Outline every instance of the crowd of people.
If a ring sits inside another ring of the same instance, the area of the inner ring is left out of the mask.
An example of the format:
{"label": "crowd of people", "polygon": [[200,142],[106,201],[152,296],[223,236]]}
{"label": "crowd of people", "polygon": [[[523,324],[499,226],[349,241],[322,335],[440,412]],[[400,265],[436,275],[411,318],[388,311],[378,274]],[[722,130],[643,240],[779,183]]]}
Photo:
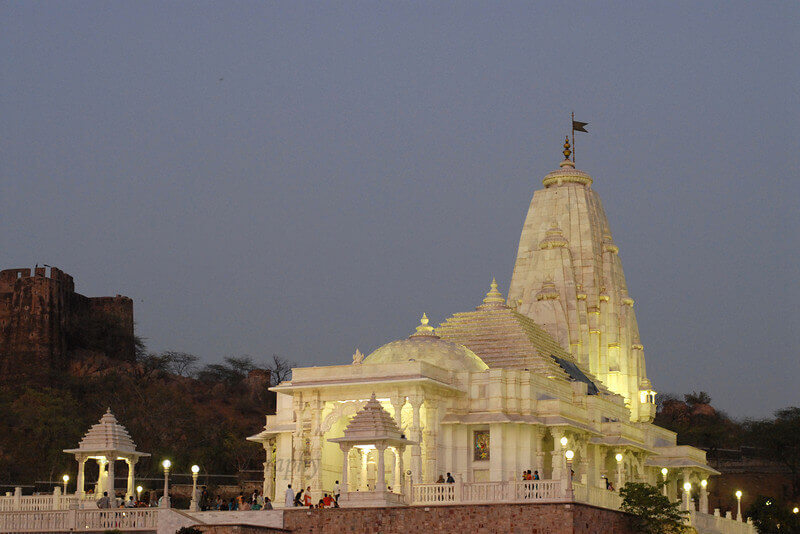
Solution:
{"label": "crowd of people", "polygon": [[291,485],[289,483],[285,494],[285,507],[293,507],[322,508],[339,508],[340,486],[336,479],[333,492],[323,492],[323,497],[314,503],[311,496],[311,488],[309,486],[304,489],[301,488],[296,494]]}

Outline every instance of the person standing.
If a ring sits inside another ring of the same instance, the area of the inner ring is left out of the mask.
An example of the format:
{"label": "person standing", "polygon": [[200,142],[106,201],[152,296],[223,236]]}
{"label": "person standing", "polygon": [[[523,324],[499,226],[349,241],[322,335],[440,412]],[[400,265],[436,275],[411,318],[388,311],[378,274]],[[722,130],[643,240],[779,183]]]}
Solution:
{"label": "person standing", "polygon": [[106,509],[111,508],[111,503],[107,492],[104,492],[102,497],[96,501],[97,507],[100,509]]}
{"label": "person standing", "polygon": [[286,491],[285,494],[285,507],[289,508],[293,506],[294,500],[294,492],[292,489],[291,483],[290,485],[289,483]]}
{"label": "person standing", "polygon": [[308,486],[305,491],[304,499],[303,502],[304,506],[311,507],[312,507],[313,504],[311,499],[310,490],[310,486]]}
{"label": "person standing", "polygon": [[338,500],[340,496],[340,485],[338,480],[336,480],[335,483],[333,491],[333,497],[338,504]]}

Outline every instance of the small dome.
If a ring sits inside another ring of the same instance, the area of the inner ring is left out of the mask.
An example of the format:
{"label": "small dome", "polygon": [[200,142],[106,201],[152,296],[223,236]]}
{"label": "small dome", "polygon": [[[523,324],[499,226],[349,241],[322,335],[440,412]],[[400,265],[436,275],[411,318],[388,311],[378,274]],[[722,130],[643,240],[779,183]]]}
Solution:
{"label": "small dome", "polygon": [[401,363],[411,361],[423,361],[442,368],[454,371],[482,371],[489,368],[477,355],[464,346],[443,340],[433,333],[433,328],[428,326],[428,317],[424,315],[416,332],[406,339],[391,342],[378,348],[365,358],[363,364],[370,364]]}

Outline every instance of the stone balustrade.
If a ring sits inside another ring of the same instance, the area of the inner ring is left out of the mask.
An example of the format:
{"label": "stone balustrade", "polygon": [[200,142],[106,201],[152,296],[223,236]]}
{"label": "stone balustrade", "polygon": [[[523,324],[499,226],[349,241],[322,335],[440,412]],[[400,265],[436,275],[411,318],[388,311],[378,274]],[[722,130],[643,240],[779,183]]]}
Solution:
{"label": "stone balustrade", "polygon": [[411,505],[473,504],[498,503],[551,502],[567,500],[560,480],[538,480],[534,481],[517,481],[491,482],[414,484],[412,488]]}
{"label": "stone balustrade", "polygon": [[159,510],[158,509],[73,510],[43,511],[17,511],[0,513],[0,532],[65,532],[76,531],[93,532],[117,529],[124,531],[157,531]]}

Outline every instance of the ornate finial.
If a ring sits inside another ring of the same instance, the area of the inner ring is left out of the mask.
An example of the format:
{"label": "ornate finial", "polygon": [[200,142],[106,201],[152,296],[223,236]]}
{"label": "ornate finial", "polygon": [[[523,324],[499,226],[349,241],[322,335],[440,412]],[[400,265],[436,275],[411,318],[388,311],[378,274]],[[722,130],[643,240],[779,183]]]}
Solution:
{"label": "ornate finial", "polygon": [[564,150],[563,153],[565,157],[565,160],[569,160],[571,153],[569,140],[568,136],[565,136]]}
{"label": "ornate finial", "polygon": [[353,356],[353,364],[361,364],[363,361],[365,357],[360,351],[358,348],[357,349]]}
{"label": "ornate finial", "polygon": [[490,289],[483,301],[484,304],[504,304],[505,300],[502,294],[498,289],[498,285],[494,276],[490,285]]}
{"label": "ornate finial", "polygon": [[419,336],[434,336],[434,328],[428,325],[429,321],[425,312],[423,314],[420,320],[420,325],[416,327],[416,332],[410,337]]}

